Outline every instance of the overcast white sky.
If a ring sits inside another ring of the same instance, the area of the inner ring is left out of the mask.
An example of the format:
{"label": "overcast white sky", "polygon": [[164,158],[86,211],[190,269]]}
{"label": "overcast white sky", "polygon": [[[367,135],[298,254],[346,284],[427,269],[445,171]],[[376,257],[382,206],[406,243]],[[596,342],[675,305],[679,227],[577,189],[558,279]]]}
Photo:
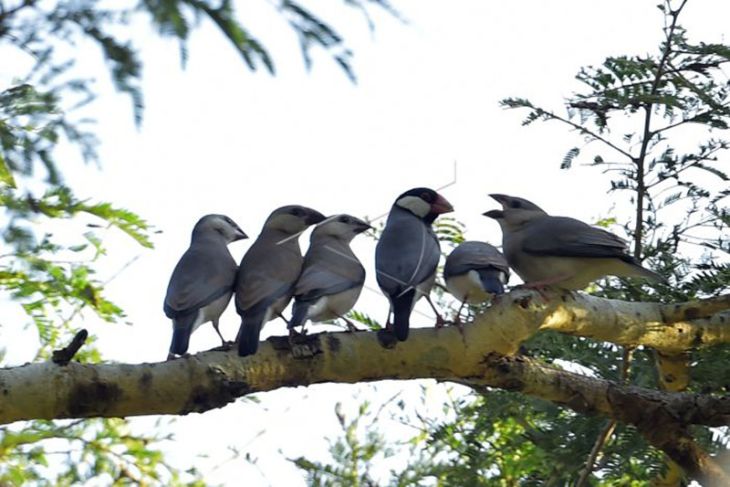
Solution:
{"label": "overcast white sky", "polygon": [[[215,212],[230,215],[253,238],[230,246],[235,257],[240,259],[271,210],[283,204],[300,203],[329,214],[343,212],[370,217],[385,213],[398,193],[415,186],[440,187],[456,179],[443,193],[456,206],[455,216],[469,226],[468,237],[500,243],[499,227],[479,214],[496,206],[486,195],[494,191],[528,197],[550,212],[592,221],[609,214],[616,196],[607,194],[608,178],[589,168],[558,169],[564,153],[581,141],[558,125],[520,126],[524,113],[500,109],[498,99],[517,95],[559,110],[564,96],[578,87],[573,78],[580,66],[600,63],[605,56],[652,52],[662,36],[657,1],[561,1],[513,0],[508,2],[395,0],[407,23],[374,11],[375,31],[370,33],[362,17],[332,1],[319,11],[344,34],[353,50],[358,83],[353,85],[323,53],[315,52],[313,71],[305,72],[295,39],[266,2],[236,2],[240,15],[271,50],[278,68],[277,77],[249,72],[224,39],[207,23],[191,37],[188,68],[181,71],[176,43],[160,40],[140,25],[134,37],[143,48],[146,110],[142,130],[134,129],[128,98],[113,94],[104,79],[98,80],[103,94],[93,108],[99,121],[103,169],[70,167],[67,178],[80,196],[109,201],[136,211],[160,229],[153,250],[143,250],[125,237],[113,235],[103,278],[111,276],[133,257],[139,258],[108,286],[108,295],[126,310],[131,326],[83,323],[100,336],[99,345],[106,359],[129,362],[158,361],[166,357],[172,328],[162,312],[162,302],[171,270],[188,244],[191,227],[202,214]],[[363,386],[321,386],[259,394],[260,405],[242,401],[220,410],[178,419],[176,424],[177,446],[171,449],[176,460],[206,469],[208,482],[303,486],[301,474],[285,459],[304,455],[323,458],[327,437],[337,433],[333,405],[339,400],[355,406],[358,398],[383,401],[402,389],[406,398],[417,397],[419,384],[382,383]],[[727,42],[730,1],[706,0],[689,4],[681,22],[695,39]],[[365,291],[358,308],[383,320],[387,309],[385,298]],[[361,237],[354,247],[368,269],[368,283],[376,289],[372,261],[375,242]],[[229,444],[259,457],[258,469],[239,460],[211,470],[226,457]],[[219,343],[213,329],[207,324],[192,337],[191,352],[204,350]],[[222,334],[233,339],[239,323],[232,305],[222,317]],[[32,356],[31,345],[10,350],[9,359],[20,363]],[[433,410],[437,411],[443,386],[433,386]],[[271,322],[265,332],[284,334],[284,323]],[[395,439],[412,433],[403,428],[388,432]],[[419,318],[415,325],[432,326],[432,320]],[[195,454],[208,454],[209,460],[195,460]]]}

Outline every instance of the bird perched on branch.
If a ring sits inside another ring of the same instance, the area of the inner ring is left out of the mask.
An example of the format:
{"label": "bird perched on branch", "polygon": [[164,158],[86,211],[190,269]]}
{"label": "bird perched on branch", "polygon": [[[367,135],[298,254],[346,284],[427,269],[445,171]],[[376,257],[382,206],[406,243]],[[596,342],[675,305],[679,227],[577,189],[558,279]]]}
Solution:
{"label": "bird perched on branch", "polygon": [[303,327],[307,320],[319,322],[339,318],[344,319],[350,330],[355,330],[354,325],[343,316],[353,308],[362,290],[365,278],[365,269],[350,248],[350,243],[355,236],[372,228],[368,223],[353,216],[343,214],[329,217],[315,227],[310,238],[310,245],[304,259],[302,272],[296,283],[294,290],[294,302],[289,329],[299,326]]}
{"label": "bird perched on branch", "polygon": [[320,222],[325,218],[322,214],[310,208],[296,205],[291,205],[275,209],[267,219],[259,236],[244,256],[240,264],[235,286],[235,299],[236,309],[242,320],[238,336],[238,355],[245,356],[253,354],[257,351],[260,332],[264,324],[280,315],[291,299],[295,283],[301,272],[303,259],[299,243],[299,236],[310,226]]}
{"label": "bird perched on branch", "polygon": [[376,246],[375,264],[378,284],[390,302],[390,306],[386,328],[391,328],[390,316],[392,311],[393,317],[392,328],[398,340],[404,341],[408,338],[410,314],[419,298],[425,296],[437,316],[437,326],[443,325],[443,320],[428,296],[435,280],[435,275],[440,256],[440,244],[431,226],[438,215],[453,211],[452,205],[441,195],[429,188],[414,188],[400,195],[393,204],[381,237]]}
{"label": "bird perched on branch", "polygon": [[483,215],[494,219],[500,224],[503,234],[503,250],[509,264],[525,282],[526,287],[539,289],[550,286],[571,290],[583,289],[592,282],[604,276],[640,277],[664,282],[663,276],[645,268],[633,257],[627,253],[625,242],[614,234],[569,217],[552,216],[527,199],[499,194],[489,195],[502,205],[502,210],[490,210]]}
{"label": "bird perched on branch", "polygon": [[187,351],[191,334],[202,324],[211,321],[222,342],[226,343],[219,330],[218,319],[230,301],[238,267],[226,245],[248,237],[234,221],[224,215],[210,214],[201,218],[194,227],[190,245],[175,267],[169,282],[163,308],[167,317],[173,320],[173,335],[168,357],[172,358],[176,355],[184,355]]}
{"label": "bird perched on branch", "polygon": [[[450,293],[464,304],[476,305],[491,301],[494,296],[504,293],[504,285],[509,281],[509,266],[504,256],[493,246],[485,242],[473,241],[466,241],[457,246],[447,257],[443,273],[446,286]],[[461,310],[457,314],[457,320]]]}

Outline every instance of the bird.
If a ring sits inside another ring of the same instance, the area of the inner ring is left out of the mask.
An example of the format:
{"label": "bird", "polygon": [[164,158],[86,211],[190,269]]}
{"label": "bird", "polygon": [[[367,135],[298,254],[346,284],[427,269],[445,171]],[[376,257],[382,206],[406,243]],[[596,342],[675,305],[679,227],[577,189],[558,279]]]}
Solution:
{"label": "bird", "polygon": [[372,228],[367,222],[348,214],[339,214],[327,218],[315,227],[310,238],[310,245],[304,258],[303,270],[294,287],[294,301],[291,318],[289,322],[289,330],[299,326],[304,326],[307,320],[318,322],[340,318],[345,321],[350,331],[355,331],[355,325],[343,316],[354,307],[363,288],[366,274],[365,269],[351,249],[349,244],[355,236]]}
{"label": "bird", "polygon": [[435,281],[435,275],[440,256],[440,245],[431,225],[439,215],[453,211],[452,205],[442,196],[432,189],[420,187],[405,192],[397,198],[392,206],[381,236],[376,246],[375,261],[377,282],[381,290],[387,297],[390,304],[386,328],[391,329],[390,315],[393,315],[392,330],[399,341],[405,341],[408,337],[410,315],[418,299],[425,295],[437,316],[436,326],[443,325],[443,320],[430,299],[429,293]]}
{"label": "bird", "polygon": [[303,260],[298,238],[308,227],[324,220],[324,215],[313,209],[297,205],[287,205],[274,210],[266,220],[260,234],[241,260],[235,284],[235,301],[236,309],[242,320],[238,335],[238,356],[246,356],[255,354],[258,348],[260,332],[264,324],[280,315],[291,299],[294,289],[294,285],[301,272]]}
{"label": "bird", "polygon": [[623,277],[639,277],[665,282],[662,276],[644,267],[632,256],[627,253],[626,243],[619,237],[605,230],[591,226],[574,218],[549,215],[537,205],[523,198],[499,194],[490,194],[492,198],[502,205],[502,209],[488,211],[483,214],[498,221],[503,233],[503,251],[510,266],[522,279],[528,288],[541,289],[550,286],[568,290],[581,290],[595,280],[609,275]]}
{"label": "bird", "polygon": [[173,334],[168,356],[168,360],[187,353],[191,333],[204,323],[211,321],[225,347],[226,343],[218,328],[218,320],[230,301],[238,267],[226,244],[248,237],[231,218],[220,214],[208,214],[199,219],[193,229],[190,245],[178,262],[171,276],[164,301],[163,309],[167,317],[173,320]]}
{"label": "bird", "polygon": [[[493,246],[485,242],[475,241],[465,241],[458,245],[449,255],[446,260],[443,272],[444,280],[448,291],[462,303],[462,307],[466,304],[477,305],[491,301],[493,297],[504,293],[504,286],[509,280],[509,266],[504,256]],[[461,311],[461,307],[457,315],[457,321]]]}

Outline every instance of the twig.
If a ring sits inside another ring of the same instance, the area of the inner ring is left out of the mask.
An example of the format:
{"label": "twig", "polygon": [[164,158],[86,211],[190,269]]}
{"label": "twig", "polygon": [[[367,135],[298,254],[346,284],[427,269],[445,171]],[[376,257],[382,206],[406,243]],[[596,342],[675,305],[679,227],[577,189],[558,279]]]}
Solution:
{"label": "twig", "polygon": [[67,365],[85,342],[88,337],[88,333],[86,329],[81,329],[74,337],[70,344],[66,348],[52,351],[52,361],[56,364],[62,366]]}
{"label": "twig", "polygon": [[[574,487],[583,487],[586,483],[592,471],[596,461],[603,447],[614,433],[617,423],[616,419],[612,419],[605,426],[598,436],[586,461],[585,465]],[[621,378],[623,383],[627,382],[633,348],[624,348],[622,363]]]}

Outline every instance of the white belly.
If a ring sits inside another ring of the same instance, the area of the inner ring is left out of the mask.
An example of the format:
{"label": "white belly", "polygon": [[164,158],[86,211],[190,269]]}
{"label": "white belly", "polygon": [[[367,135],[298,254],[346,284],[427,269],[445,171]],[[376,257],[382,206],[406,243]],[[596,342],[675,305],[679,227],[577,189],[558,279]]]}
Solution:
{"label": "white belly", "polygon": [[519,267],[514,269],[526,283],[554,279],[560,277],[562,278],[553,285],[564,289],[581,290],[585,288],[591,283],[605,276],[614,276],[629,277],[637,274],[633,267],[617,258],[549,257],[530,257],[522,258]]}
{"label": "white belly", "polygon": [[337,318],[342,316],[352,309],[357,301],[362,289],[361,285],[337,294],[321,297],[313,304],[308,308],[307,318],[315,322],[321,322]]}
{"label": "white belly", "polygon": [[204,307],[199,309],[197,317],[193,325],[193,331],[203,324],[210,321],[217,321],[226,308],[232,296],[232,292],[228,292]]}
{"label": "white belly", "polygon": [[446,280],[446,286],[449,292],[461,302],[467,300],[468,304],[478,305],[492,300],[492,294],[484,291],[477,271],[472,270],[465,274],[453,276]]}

